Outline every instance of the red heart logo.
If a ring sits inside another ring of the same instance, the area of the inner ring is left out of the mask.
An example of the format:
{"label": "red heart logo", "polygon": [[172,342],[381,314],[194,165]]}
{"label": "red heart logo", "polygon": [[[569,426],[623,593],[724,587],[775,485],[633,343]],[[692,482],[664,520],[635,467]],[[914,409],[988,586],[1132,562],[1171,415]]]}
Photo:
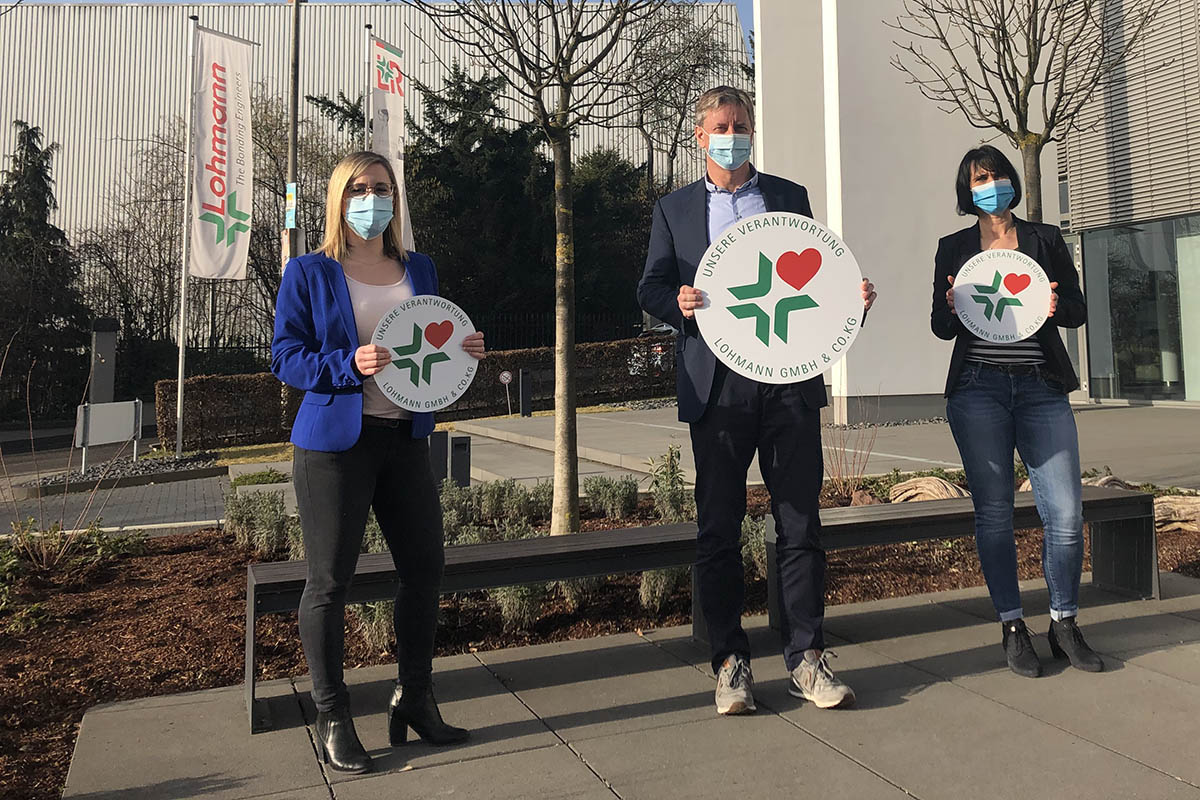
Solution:
{"label": "red heart logo", "polygon": [[1006,275],[1003,281],[1005,287],[1010,293],[1014,295],[1018,294],[1029,286],[1031,282],[1031,276],[1027,274],[1021,274],[1011,273]]}
{"label": "red heart logo", "polygon": [[451,321],[446,320],[440,323],[430,323],[425,327],[424,332],[425,339],[436,348],[440,349],[450,338],[454,330],[454,326]]}
{"label": "red heart logo", "polygon": [[776,264],[777,274],[787,283],[797,290],[801,290],[819,271],[822,259],[820,252],[813,248],[809,248],[798,254],[793,251],[784,252],[779,258]]}

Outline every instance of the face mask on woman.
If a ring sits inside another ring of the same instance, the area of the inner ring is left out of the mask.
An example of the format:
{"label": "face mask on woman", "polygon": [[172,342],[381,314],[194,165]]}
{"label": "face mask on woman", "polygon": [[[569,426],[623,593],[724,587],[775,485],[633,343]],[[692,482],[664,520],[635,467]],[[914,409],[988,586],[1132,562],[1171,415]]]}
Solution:
{"label": "face mask on woman", "polygon": [[997,215],[1008,209],[1014,198],[1015,192],[1010,179],[1000,179],[972,188],[973,202],[978,209],[990,215]]}
{"label": "face mask on woman", "polygon": [[346,221],[355,232],[366,241],[380,236],[388,226],[394,214],[392,197],[381,197],[372,193],[359,197],[351,197],[345,215]]}
{"label": "face mask on woman", "polygon": [[736,170],[749,160],[752,150],[751,134],[717,134],[709,133],[708,138],[708,155],[718,166],[730,171]]}

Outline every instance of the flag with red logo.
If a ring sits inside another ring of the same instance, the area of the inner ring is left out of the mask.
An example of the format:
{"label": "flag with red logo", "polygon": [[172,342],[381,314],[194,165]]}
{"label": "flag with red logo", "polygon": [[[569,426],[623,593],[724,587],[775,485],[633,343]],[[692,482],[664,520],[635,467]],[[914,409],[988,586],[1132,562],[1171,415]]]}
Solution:
{"label": "flag with red logo", "polygon": [[196,277],[244,280],[249,252],[253,190],[253,144],[251,132],[251,44],[197,26],[193,65],[193,114],[192,191],[191,251],[189,273]]}
{"label": "flag with red logo", "polygon": [[397,212],[401,217],[403,228],[403,247],[407,250],[414,249],[412,229],[406,196],[404,170],[405,130],[405,99],[407,84],[402,68],[404,52],[376,37],[370,36],[370,81],[369,90],[372,114],[371,151],[389,158],[397,180]]}

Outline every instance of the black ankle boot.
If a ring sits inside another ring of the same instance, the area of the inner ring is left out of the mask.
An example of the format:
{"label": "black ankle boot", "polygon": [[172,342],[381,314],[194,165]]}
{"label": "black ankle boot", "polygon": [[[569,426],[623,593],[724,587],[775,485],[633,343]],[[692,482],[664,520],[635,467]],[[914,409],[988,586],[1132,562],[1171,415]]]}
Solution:
{"label": "black ankle boot", "polygon": [[389,706],[389,740],[393,747],[406,744],[409,726],[426,742],[436,745],[445,745],[465,741],[469,735],[469,730],[448,725],[442,719],[430,685],[406,688],[397,684]]}
{"label": "black ankle boot", "polygon": [[1032,645],[1028,631],[1022,618],[1002,623],[1003,636],[1002,645],[1006,655],[1008,665],[1013,672],[1024,677],[1038,677],[1043,673],[1040,661]]}
{"label": "black ankle boot", "polygon": [[1058,659],[1066,657],[1075,668],[1091,672],[1103,671],[1103,663],[1099,656],[1087,645],[1077,625],[1074,616],[1057,621],[1052,620],[1048,634],[1048,638],[1052,653]]}
{"label": "black ankle boot", "polygon": [[363,747],[356,733],[351,715],[348,709],[339,709],[329,712],[318,712],[315,729],[318,752],[324,763],[328,764],[334,770],[352,773],[364,773],[371,770],[372,760]]}

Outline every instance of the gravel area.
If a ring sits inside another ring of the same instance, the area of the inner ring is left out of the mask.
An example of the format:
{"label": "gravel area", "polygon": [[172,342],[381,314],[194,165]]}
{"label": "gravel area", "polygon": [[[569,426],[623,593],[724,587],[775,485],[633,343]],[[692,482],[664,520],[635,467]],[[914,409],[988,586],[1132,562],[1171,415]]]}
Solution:
{"label": "gravel area", "polygon": [[149,475],[155,475],[215,466],[218,460],[215,453],[200,453],[180,459],[156,458],[140,458],[136,462],[129,456],[111,461],[104,461],[90,466],[86,472],[75,470],[68,474],[64,473],[44,476],[39,480],[19,484],[24,487],[60,485],[64,483],[91,482],[107,479]]}
{"label": "gravel area", "polygon": [[664,408],[671,408],[677,405],[676,397],[667,397],[665,398],[658,398],[611,403],[599,404],[603,407],[607,407],[617,409],[627,409],[636,411],[647,410],[654,410]]}

